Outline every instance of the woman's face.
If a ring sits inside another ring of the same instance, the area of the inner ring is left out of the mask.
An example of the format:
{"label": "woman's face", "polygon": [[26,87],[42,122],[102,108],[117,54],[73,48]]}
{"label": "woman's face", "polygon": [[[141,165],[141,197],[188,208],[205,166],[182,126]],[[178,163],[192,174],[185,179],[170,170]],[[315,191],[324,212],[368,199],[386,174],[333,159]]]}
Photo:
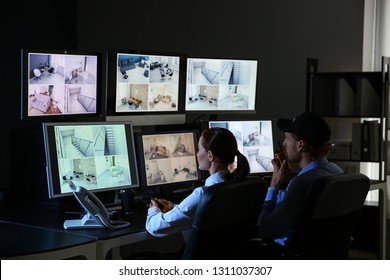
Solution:
{"label": "woman's face", "polygon": [[204,139],[202,135],[199,139],[198,144],[198,148],[197,157],[200,171],[201,170],[207,170],[209,169],[211,165],[211,161],[209,159],[209,151],[205,149],[202,145]]}

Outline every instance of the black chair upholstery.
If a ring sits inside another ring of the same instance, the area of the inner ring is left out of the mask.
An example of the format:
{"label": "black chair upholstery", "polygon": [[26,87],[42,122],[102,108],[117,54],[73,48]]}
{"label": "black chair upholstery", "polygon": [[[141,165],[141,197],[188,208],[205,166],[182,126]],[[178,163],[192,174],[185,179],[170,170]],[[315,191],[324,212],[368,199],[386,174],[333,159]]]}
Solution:
{"label": "black chair upholstery", "polygon": [[187,259],[247,259],[246,255],[249,242],[254,233],[255,226],[267,191],[268,185],[265,181],[258,177],[250,177],[241,181],[228,181],[211,186],[206,189],[203,194],[194,219],[192,231],[190,239],[186,244],[182,258]]}
{"label": "black chair upholstery", "polygon": [[47,70],[49,74],[50,79],[54,74],[55,67],[54,69],[54,67],[51,67]]}
{"label": "black chair upholstery", "polygon": [[164,254],[150,251],[137,253],[123,258],[128,260],[133,259],[143,260],[148,259],[200,259],[204,260],[211,259],[247,259],[247,253],[250,242],[255,233],[255,226],[259,215],[267,192],[268,184],[259,177],[249,177],[244,180],[222,182],[206,188],[202,196],[196,212],[190,237],[182,251],[170,254]]}
{"label": "black chair upholstery", "polygon": [[370,181],[368,177],[362,174],[358,173],[356,174],[344,174],[326,177],[320,179],[315,182],[308,193],[303,217],[302,221],[296,229],[296,233],[291,244],[284,258],[303,259],[348,259],[350,246],[354,227],[363,207],[364,202],[370,189]]}

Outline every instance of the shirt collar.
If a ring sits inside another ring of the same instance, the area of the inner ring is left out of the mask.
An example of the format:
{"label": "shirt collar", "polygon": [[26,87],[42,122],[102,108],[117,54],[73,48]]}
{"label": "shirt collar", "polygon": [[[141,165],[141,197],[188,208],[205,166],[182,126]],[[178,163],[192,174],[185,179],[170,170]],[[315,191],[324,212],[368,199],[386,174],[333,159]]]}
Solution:
{"label": "shirt collar", "polygon": [[205,182],[205,186],[209,186],[213,185],[217,183],[224,182],[226,176],[225,176],[228,172],[227,170],[223,170],[212,174],[207,178]]}
{"label": "shirt collar", "polygon": [[300,175],[312,169],[326,165],[328,162],[327,158],[326,157],[322,157],[321,159],[315,160],[311,162],[301,170],[298,174],[299,175]]}

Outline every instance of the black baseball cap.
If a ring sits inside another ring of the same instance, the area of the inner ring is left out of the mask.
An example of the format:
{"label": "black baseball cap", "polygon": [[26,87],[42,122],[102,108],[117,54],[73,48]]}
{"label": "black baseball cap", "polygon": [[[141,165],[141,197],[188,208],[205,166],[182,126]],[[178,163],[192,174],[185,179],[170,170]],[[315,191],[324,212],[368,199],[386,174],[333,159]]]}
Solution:
{"label": "black baseball cap", "polygon": [[314,113],[310,112],[306,112],[292,119],[280,118],[277,123],[278,128],[282,131],[296,134],[299,138],[303,140],[313,147],[319,147],[330,140],[331,136],[331,132],[330,128],[324,119],[320,116]]}

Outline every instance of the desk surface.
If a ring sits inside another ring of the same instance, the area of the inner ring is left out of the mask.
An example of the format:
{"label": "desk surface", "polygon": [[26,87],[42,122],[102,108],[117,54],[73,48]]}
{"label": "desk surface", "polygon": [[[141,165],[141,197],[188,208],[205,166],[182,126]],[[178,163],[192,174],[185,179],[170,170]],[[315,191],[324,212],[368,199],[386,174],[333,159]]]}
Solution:
{"label": "desk surface", "polygon": [[123,220],[130,221],[130,226],[121,229],[111,230],[106,228],[96,229],[64,229],[63,224],[65,220],[72,219],[81,219],[80,215],[69,214],[59,211],[50,211],[41,209],[1,208],[0,215],[0,221],[5,222],[11,222],[15,224],[24,225],[53,230],[57,231],[101,240],[113,238],[145,231],[145,225],[147,210],[143,202],[135,200],[135,209],[134,214],[130,214],[125,216],[119,216],[118,219]]}
{"label": "desk surface", "polygon": [[[1,225],[0,230],[0,258],[9,258],[13,256],[17,256],[36,253],[41,253],[47,250],[59,250],[67,247],[80,245],[85,249],[89,249],[89,255],[85,254],[86,258],[90,258],[93,253],[91,247],[84,245],[88,242],[94,242],[94,257],[98,259],[105,259],[109,251],[112,251],[110,258],[120,258],[119,248],[123,245],[134,243],[150,239],[154,237],[147,232],[145,228],[147,209],[143,201],[136,199],[134,202],[134,214],[124,215],[119,214],[117,219],[112,220],[121,220],[130,221],[130,226],[121,229],[111,230],[106,228],[94,229],[64,229],[63,224],[65,220],[72,219],[81,219],[80,215],[67,214],[62,211],[56,211],[33,208],[25,208],[17,207],[11,208],[0,204],[0,221]],[[66,254],[57,253],[58,259],[71,255],[75,250]],[[56,254],[51,254],[50,257],[55,258]],[[5,243],[6,249],[1,249]],[[42,258],[47,259],[46,254]],[[9,245],[6,240],[10,240]],[[11,233],[15,230],[15,234]]]}
{"label": "desk surface", "polygon": [[[130,221],[131,225],[125,228],[115,230],[105,229],[77,229],[66,230],[63,226],[64,221],[68,219],[78,219],[82,217],[71,215],[58,211],[52,211],[33,208],[31,209],[0,207],[0,258],[9,258],[15,256],[40,253],[64,249],[96,243],[95,250],[96,248],[95,257],[99,259],[105,259],[109,250],[115,249],[117,251],[120,246],[145,240],[153,237],[145,231],[145,225],[147,209],[144,203],[139,200],[135,200],[135,204],[134,213],[120,218],[120,219]],[[386,203],[382,202],[380,205],[382,209],[380,239],[381,243],[380,250],[380,259],[384,259],[386,255],[385,248],[385,244],[386,232],[384,223],[386,215],[383,215]],[[372,189],[382,189],[381,186],[372,186]],[[385,200],[385,193],[381,195],[381,202]],[[90,245],[87,249],[92,252],[88,255],[92,256],[93,253]],[[120,257],[118,252],[116,252],[116,258]]]}
{"label": "desk surface", "polygon": [[52,230],[5,222],[0,222],[0,258],[8,258],[12,257],[36,254],[41,254],[47,252],[60,250],[91,243],[95,243],[96,239],[66,233]]}

